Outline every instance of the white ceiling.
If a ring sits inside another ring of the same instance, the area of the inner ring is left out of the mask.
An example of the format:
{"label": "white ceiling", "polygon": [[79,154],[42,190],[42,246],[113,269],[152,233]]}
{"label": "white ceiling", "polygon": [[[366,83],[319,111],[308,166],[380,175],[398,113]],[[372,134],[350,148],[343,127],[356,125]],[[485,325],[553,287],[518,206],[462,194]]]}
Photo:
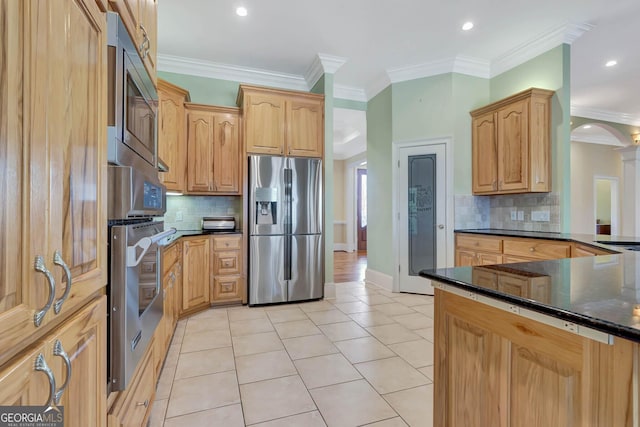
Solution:
{"label": "white ceiling", "polygon": [[[158,39],[159,69],[222,78],[243,75],[243,81],[251,83],[264,82],[291,88],[308,89],[317,80],[319,66],[334,66],[335,96],[367,101],[392,81],[453,71],[487,77],[496,75],[563,42],[572,43],[571,72],[571,92],[572,114],[630,124],[640,125],[640,57],[636,20],[640,15],[640,0],[512,0],[508,2],[501,0],[407,0],[400,2],[385,0],[326,0],[314,3],[295,0],[161,0],[159,4]],[[335,135],[351,135],[346,119],[338,112],[333,119],[345,124],[345,128],[336,130]],[[235,14],[235,7],[246,5],[249,15],[243,19]],[[464,33],[460,26],[469,19],[475,23],[474,29]],[[607,68],[603,64],[610,59],[617,59],[617,67]]]}

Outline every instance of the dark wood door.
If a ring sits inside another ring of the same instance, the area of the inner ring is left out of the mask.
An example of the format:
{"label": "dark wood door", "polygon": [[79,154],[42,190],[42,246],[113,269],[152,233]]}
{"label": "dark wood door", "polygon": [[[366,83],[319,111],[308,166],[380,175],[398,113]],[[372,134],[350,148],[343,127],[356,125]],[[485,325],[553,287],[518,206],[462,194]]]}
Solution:
{"label": "dark wood door", "polygon": [[358,240],[357,245],[358,251],[366,251],[367,247],[366,243],[367,241],[367,169],[358,169],[357,174],[357,228]]}

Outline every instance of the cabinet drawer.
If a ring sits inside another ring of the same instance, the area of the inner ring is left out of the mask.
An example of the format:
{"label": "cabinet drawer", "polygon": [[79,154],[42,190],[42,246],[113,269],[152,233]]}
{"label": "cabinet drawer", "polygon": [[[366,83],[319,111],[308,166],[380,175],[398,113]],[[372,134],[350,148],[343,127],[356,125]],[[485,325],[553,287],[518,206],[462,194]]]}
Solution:
{"label": "cabinet drawer", "polygon": [[220,276],[214,278],[212,293],[212,302],[229,300],[241,298],[241,289],[242,281],[240,276]]}
{"label": "cabinet drawer", "polygon": [[504,248],[503,253],[506,255],[513,255],[517,257],[525,257],[539,259],[554,259],[567,258],[571,256],[571,243],[555,241],[531,239],[505,239],[503,244]]}
{"label": "cabinet drawer", "polygon": [[498,277],[496,273],[491,271],[486,270],[481,268],[473,268],[472,275],[472,279],[473,283],[486,288],[491,289],[497,289]]}
{"label": "cabinet drawer", "polygon": [[580,257],[602,255],[606,255],[614,253],[604,249],[582,244],[575,244],[572,251],[572,257]]}
{"label": "cabinet drawer", "polygon": [[180,242],[176,242],[163,250],[162,255],[162,260],[163,274],[166,274],[173,266],[178,259],[181,258],[182,250],[182,245]]}
{"label": "cabinet drawer", "polygon": [[109,427],[120,426],[141,426],[146,424],[155,393],[155,370],[153,352],[154,343],[152,341],[139,367],[134,379],[130,384],[126,396],[121,397],[125,400],[116,402],[116,407],[109,420]]}
{"label": "cabinet drawer", "polygon": [[228,236],[220,237],[222,236],[217,236],[213,238],[213,251],[224,250],[237,250],[241,249],[242,236],[238,235]]}
{"label": "cabinet drawer", "polygon": [[241,256],[239,251],[226,251],[222,252],[214,252],[213,257],[214,261],[213,263],[214,275],[227,275],[240,274],[241,270],[240,263]]}
{"label": "cabinet drawer", "polygon": [[480,236],[464,234],[456,234],[456,247],[493,252],[502,252],[502,240],[501,238],[485,236]]}

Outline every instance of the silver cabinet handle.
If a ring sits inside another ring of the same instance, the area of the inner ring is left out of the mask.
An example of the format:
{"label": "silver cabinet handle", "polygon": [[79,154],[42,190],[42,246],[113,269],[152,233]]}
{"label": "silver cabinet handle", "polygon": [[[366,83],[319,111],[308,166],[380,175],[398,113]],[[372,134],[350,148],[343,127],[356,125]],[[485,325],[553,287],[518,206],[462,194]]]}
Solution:
{"label": "silver cabinet handle", "polygon": [[49,393],[49,397],[45,406],[50,407],[53,403],[55,392],[55,379],[53,374],[51,370],[46,363],[44,357],[40,352],[35,360],[35,370],[43,372],[47,375],[49,382],[50,389]]}
{"label": "silver cabinet handle", "polygon": [[63,393],[69,384],[72,373],[72,369],[71,362],[67,354],[63,348],[61,341],[57,339],[54,344],[54,350],[53,354],[56,356],[62,357],[65,363],[67,371],[65,381],[63,385],[54,393],[54,404],[58,405]]}
{"label": "silver cabinet handle", "polygon": [[72,281],[71,272],[67,265],[64,261],[59,251],[54,251],[54,264],[60,266],[64,271],[67,280],[67,284],[64,292],[62,296],[55,302],[54,307],[54,311],[56,315],[60,312],[62,305],[68,297],[71,289]]}
{"label": "silver cabinet handle", "polygon": [[55,280],[50,271],[46,268],[43,256],[36,256],[35,261],[34,267],[36,271],[43,273],[45,275],[49,285],[49,293],[48,300],[45,306],[34,314],[34,320],[35,326],[40,326],[44,317],[46,313],[51,307],[53,303],[55,296]]}

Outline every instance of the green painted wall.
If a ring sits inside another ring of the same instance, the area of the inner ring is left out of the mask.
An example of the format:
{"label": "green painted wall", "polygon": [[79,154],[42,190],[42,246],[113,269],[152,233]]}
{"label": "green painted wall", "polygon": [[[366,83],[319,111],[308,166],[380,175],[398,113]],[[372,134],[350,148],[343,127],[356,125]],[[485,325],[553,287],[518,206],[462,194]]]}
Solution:
{"label": "green painted wall", "polygon": [[452,79],[453,129],[453,189],[455,195],[470,195],[472,191],[471,184],[472,177],[471,162],[472,153],[471,140],[472,136],[470,111],[483,106],[489,103],[489,81],[486,79],[454,73]]}
{"label": "green painted wall", "polygon": [[560,223],[561,231],[570,232],[570,209],[571,205],[570,188],[570,59],[570,45],[564,44],[491,79],[490,84],[491,101],[496,101],[531,87],[535,87],[557,91],[552,98],[552,127],[551,134],[552,156],[552,191],[560,194]]}
{"label": "green painted wall", "polygon": [[325,127],[324,131],[325,135],[324,160],[324,227],[323,232],[325,245],[324,247],[325,269],[325,283],[333,282],[334,270],[333,245],[334,239],[334,229],[333,225],[335,216],[334,209],[334,177],[333,170],[334,166],[333,151],[333,122],[334,100],[333,96],[334,74],[324,74],[314,86],[310,92],[325,94]]}
{"label": "green painted wall", "polygon": [[367,193],[368,205],[367,248],[367,258],[368,268],[392,276],[393,260],[391,237],[392,214],[391,210],[392,200],[392,191],[391,187],[392,175],[391,163],[392,153],[392,87],[389,86],[369,101],[367,107],[367,157],[368,179]]}
{"label": "green painted wall", "polygon": [[392,136],[393,141],[405,141],[428,137],[437,137],[451,135],[454,121],[452,102],[452,74],[443,74],[436,76],[412,80],[393,84],[392,107],[393,111]]}
{"label": "green painted wall", "polygon": [[367,103],[365,102],[350,100],[346,99],[334,98],[334,108],[342,108],[363,111],[367,111]]}
{"label": "green painted wall", "polygon": [[189,75],[185,75],[161,71],[157,73],[159,78],[166,80],[189,91],[191,98],[191,102],[205,104],[224,106],[235,107],[240,82],[230,81]]}

